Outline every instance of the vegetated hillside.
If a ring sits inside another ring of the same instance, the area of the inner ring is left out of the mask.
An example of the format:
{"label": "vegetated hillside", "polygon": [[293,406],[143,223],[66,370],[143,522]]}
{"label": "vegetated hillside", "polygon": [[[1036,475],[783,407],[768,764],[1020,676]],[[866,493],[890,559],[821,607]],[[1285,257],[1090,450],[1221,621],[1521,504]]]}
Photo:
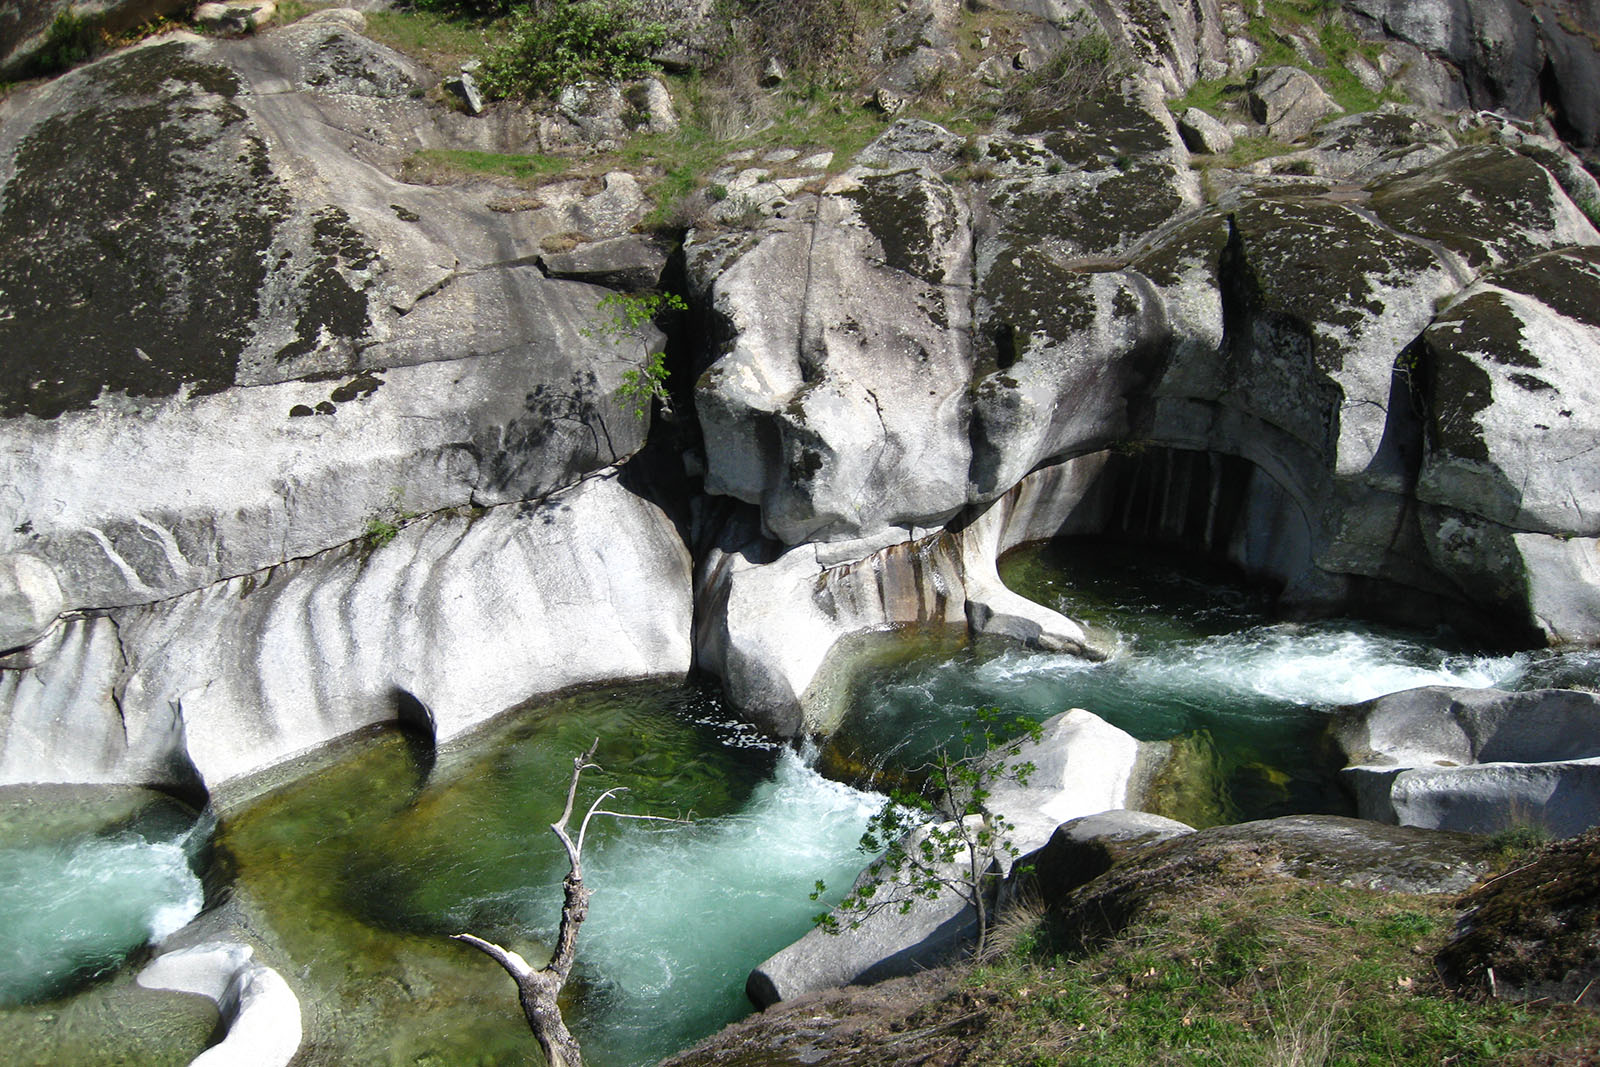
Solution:
{"label": "vegetated hillside", "polygon": [[[672,1067],[774,1067],[822,1062],[859,1067],[938,1065],[1351,1064],[1591,1065],[1600,1062],[1600,1010],[1574,994],[1517,1002],[1491,997],[1481,966],[1485,958],[1506,966],[1509,953],[1527,961],[1546,952],[1545,937],[1566,938],[1564,954],[1539,967],[1594,978],[1593,917],[1584,918],[1586,934],[1555,933],[1578,906],[1593,909],[1593,886],[1585,886],[1587,905],[1513,891],[1518,929],[1540,944],[1483,925],[1497,887],[1517,879],[1573,885],[1589,877],[1600,841],[1595,834],[1531,853],[1513,834],[1489,844],[1496,866],[1482,888],[1462,898],[1368,888],[1355,864],[1330,878],[1302,866],[1307,859],[1266,829],[1263,842],[1245,839],[1249,825],[1168,842],[1061,896],[1034,897],[1005,917],[1000,932],[1008,945],[988,960],[852,989],[808,995],[766,1010],[666,1062]],[[1469,982],[1455,982],[1463,953],[1480,959]],[[1478,946],[1498,942],[1487,957]]]}

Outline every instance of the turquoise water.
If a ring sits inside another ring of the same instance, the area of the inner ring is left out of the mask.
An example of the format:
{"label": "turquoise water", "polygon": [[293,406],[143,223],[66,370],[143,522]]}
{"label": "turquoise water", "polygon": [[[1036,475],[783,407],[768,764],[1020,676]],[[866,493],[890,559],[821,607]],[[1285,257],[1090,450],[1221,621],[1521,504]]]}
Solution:
{"label": "turquoise water", "polygon": [[200,912],[204,889],[191,864],[189,833],[195,814],[159,794],[138,790],[18,787],[0,791],[0,1006],[10,1007],[55,999],[116,970],[131,952],[180,928]]}
{"label": "turquoise water", "polygon": [[586,884],[594,891],[565,1012],[596,1067],[650,1063],[749,1012],[743,981],[753,965],[806,932],[818,905],[807,897],[817,877],[847,887],[863,861],[854,848],[880,798],[822,778],[795,755],[724,721],[715,700],[685,687],[637,686],[581,694],[513,714],[441,759],[423,779],[406,738],[387,730],[354,742],[343,758],[306,780],[291,783],[220,825],[217,845],[235,871],[235,894],[290,959],[290,982],[317,1013],[307,1031],[320,1037],[307,1064],[513,1064],[537,1060],[509,978],[492,961],[446,936],[464,930],[500,942],[541,966],[557,926],[565,861],[548,824],[559,815],[573,756],[598,738],[600,771],[584,778],[582,797],[621,785],[618,810],[685,818],[681,824],[596,820],[585,855]]}
{"label": "turquoise water", "polygon": [[[1329,707],[1424,683],[1509,686],[1594,684],[1600,660],[1594,653],[1481,655],[1442,634],[1409,634],[1347,622],[1273,623],[1270,598],[1194,561],[1069,542],[1024,549],[1002,562],[1012,587],[1090,624],[1118,651],[1106,664],[927,632],[889,638],[878,667],[859,680],[852,710],[818,765],[729,722],[717,699],[690,686],[630,686],[579,693],[510,712],[474,736],[435,755],[392,727],[348,738],[215,827],[212,874],[302,1000],[308,1038],[300,1063],[311,1064],[525,1064],[539,1059],[507,977],[492,961],[447,936],[465,930],[504,944],[541,965],[557,922],[564,860],[548,825],[558,814],[574,756],[598,739],[601,770],[585,777],[583,797],[625,786],[618,809],[684,819],[673,823],[598,820],[585,857],[592,903],[565,1009],[594,1067],[649,1064],[748,1012],[742,988],[749,968],[809,930],[814,880],[847,887],[864,860],[854,846],[881,797],[873,789],[955,735],[979,708],[993,705],[1037,719],[1080,705],[1147,740],[1176,739],[1178,773],[1160,787],[1170,813],[1199,824],[1295,812],[1348,810],[1321,735]],[[134,989],[129,976],[147,941],[184,922],[201,904],[192,859],[194,814],[152,793],[92,790],[19,790],[0,797],[0,999],[0,1040],[36,1064],[183,1064],[207,1043],[217,1016],[207,1000]]]}
{"label": "turquoise water", "polygon": [[1168,813],[1202,825],[1295,813],[1353,813],[1334,776],[1341,763],[1322,737],[1330,708],[1422,685],[1525,687],[1595,680],[1593,653],[1488,655],[1471,651],[1444,633],[1415,634],[1343,620],[1302,623],[1273,622],[1270,595],[1244,585],[1233,572],[1186,558],[1096,543],[1058,542],[1024,547],[1003,559],[1000,573],[1013,589],[1087,623],[1116,653],[1104,664],[994,641],[929,652],[859,681],[852,714],[828,748],[827,766],[864,768],[852,780],[870,786],[879,774],[915,765],[985,706],[1040,720],[1075,706],[1089,710],[1143,740],[1177,740],[1181,780],[1164,784]]}

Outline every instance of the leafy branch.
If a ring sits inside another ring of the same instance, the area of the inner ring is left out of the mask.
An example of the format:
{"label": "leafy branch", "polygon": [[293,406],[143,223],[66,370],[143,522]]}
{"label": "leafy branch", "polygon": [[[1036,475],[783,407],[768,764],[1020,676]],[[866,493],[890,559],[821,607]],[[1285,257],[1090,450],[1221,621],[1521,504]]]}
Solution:
{"label": "leafy branch", "polygon": [[[915,791],[895,790],[889,803],[873,816],[860,841],[859,850],[877,857],[851,892],[833,910],[814,917],[817,927],[833,934],[860,927],[870,916],[891,909],[904,915],[920,900],[932,900],[952,891],[975,912],[978,956],[985,952],[992,919],[992,897],[1003,870],[1021,854],[1011,839],[1015,825],[986,806],[995,785],[1005,781],[1025,785],[1037,767],[1014,758],[1023,740],[1038,741],[1043,734],[1039,723],[1020,717],[1003,723],[999,708],[985,708],[964,728],[957,744],[942,746],[914,774],[922,775],[922,786]],[[827,886],[819,879],[810,899],[820,899]]]}
{"label": "leafy branch", "polygon": [[[593,328],[580,331],[584,336],[603,336],[615,340],[634,337],[641,327],[654,321],[657,316],[667,311],[687,311],[687,304],[680,295],[669,292],[632,294],[612,293],[598,301],[597,310],[612,310],[610,316]],[[665,415],[670,416],[672,411],[666,384],[669,376],[663,351],[648,353],[641,366],[624,372],[617,392],[618,398],[631,407],[636,418],[643,420],[648,419],[653,402],[660,401]]]}

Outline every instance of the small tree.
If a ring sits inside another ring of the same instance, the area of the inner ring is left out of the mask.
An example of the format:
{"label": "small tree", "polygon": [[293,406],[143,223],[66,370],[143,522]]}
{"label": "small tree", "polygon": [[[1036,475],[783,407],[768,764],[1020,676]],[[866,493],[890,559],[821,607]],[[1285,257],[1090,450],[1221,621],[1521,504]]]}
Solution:
{"label": "small tree", "polygon": [[[596,310],[610,310],[611,316],[592,329],[586,327],[579,332],[585,336],[604,336],[614,341],[637,337],[639,329],[663,313],[687,311],[687,305],[681,296],[670,292],[612,293],[602,298],[596,306]],[[660,401],[665,417],[673,414],[666,385],[669,373],[665,363],[665,352],[648,353],[641,367],[624,371],[617,393],[620,400],[632,407],[636,419],[648,419],[653,403]]]}
{"label": "small tree", "polygon": [[[860,841],[859,850],[877,856],[867,869],[867,876],[834,910],[816,916],[815,924],[832,934],[859,927],[869,916],[890,908],[907,913],[918,899],[933,899],[952,891],[974,910],[977,926],[976,956],[985,954],[992,917],[992,897],[1001,875],[1000,864],[1017,859],[1020,853],[1010,839],[1015,826],[986,806],[994,785],[1008,781],[1024,786],[1036,768],[1033,763],[1013,759],[1023,739],[1039,740],[1043,731],[1037,722],[1019,717],[1010,722],[1011,731],[1025,735],[1002,745],[1000,708],[981,708],[976,721],[965,726],[957,746],[940,745],[926,763],[910,772],[923,778],[919,790],[894,790],[890,802],[872,817]],[[820,879],[810,898],[819,899],[827,887]]]}
{"label": "small tree", "polygon": [[575,963],[579,930],[587,915],[590,891],[583,882],[582,852],[590,822],[597,814],[623,819],[675,822],[684,820],[611,811],[601,807],[607,800],[627,790],[621,786],[603,791],[590,805],[581,822],[575,841],[568,829],[574,809],[580,779],[584,770],[599,769],[592,761],[599,745],[598,738],[588,751],[576,757],[562,816],[550,828],[563,846],[569,860],[569,870],[563,881],[564,899],[556,942],[547,965],[537,971],[519,954],[465,932],[450,936],[477,948],[497,961],[516,981],[521,1007],[550,1067],[582,1067],[581,1046],[566,1026],[557,1001]]}

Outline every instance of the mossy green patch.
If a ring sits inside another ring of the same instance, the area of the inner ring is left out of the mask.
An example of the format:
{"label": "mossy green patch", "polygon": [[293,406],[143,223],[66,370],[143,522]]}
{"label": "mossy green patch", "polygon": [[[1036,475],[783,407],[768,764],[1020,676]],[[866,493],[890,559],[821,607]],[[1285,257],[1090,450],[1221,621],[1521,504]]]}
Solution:
{"label": "mossy green patch", "polygon": [[[1246,200],[1235,213],[1234,222],[1264,305],[1306,323],[1354,330],[1386,311],[1382,290],[1407,288],[1417,276],[1440,269],[1430,252],[1387,232],[1345,206],[1307,198],[1288,197]],[[1339,355],[1319,345],[1319,364],[1334,370],[1341,365]]]}
{"label": "mossy green patch", "polygon": [[1487,462],[1490,456],[1476,417],[1493,402],[1493,380],[1484,362],[1536,370],[1540,363],[1525,348],[1522,322],[1501,294],[1485,291],[1458,302],[1436,320],[1424,334],[1427,395],[1431,403],[1430,439],[1435,450],[1463,459]]}
{"label": "mossy green patch", "polygon": [[1068,256],[1114,256],[1162,222],[1186,207],[1177,190],[1177,172],[1169,163],[1140,160],[1129,162],[1124,170],[1109,166],[1092,175],[1042,175],[998,181],[988,201],[1008,244],[1020,246],[1049,242]]}
{"label": "mossy green patch", "polygon": [[1225,215],[1214,209],[1203,213],[1179,227],[1160,244],[1136,259],[1132,265],[1159,286],[1172,287],[1181,284],[1188,273],[1198,267],[1215,279],[1223,251],[1229,243],[1230,227]]}
{"label": "mossy green patch", "polygon": [[1039,136],[1047,148],[1070,167],[1101,168],[1122,157],[1164,152],[1172,148],[1164,126],[1144,108],[1118,95],[1090,99],[1060,110],[1036,110],[1024,115],[1014,128],[1014,133],[1021,136]]}
{"label": "mossy green patch", "polygon": [[1591,327],[1600,328],[1600,250],[1593,247],[1573,247],[1554,251],[1534,257],[1494,276],[1494,283],[1503,288],[1530,295],[1561,315]]}
{"label": "mossy green patch", "polygon": [[[1001,370],[1032,347],[1064,342],[1093,326],[1097,312],[1089,275],[1063,267],[1044,250],[1031,245],[1012,245],[1008,252],[1002,252],[980,282],[979,298],[986,311],[979,325],[976,354],[981,363],[987,355]],[[1005,359],[1005,348],[1013,354]]]}
{"label": "mossy green patch", "polygon": [[311,263],[300,279],[301,304],[295,320],[295,339],[278,350],[275,358],[281,362],[309,354],[332,342],[354,342],[365,333],[369,323],[368,298],[363,288],[351,284],[345,272],[367,270],[376,259],[376,252],[350,223],[348,215],[338,208],[327,207],[314,216],[311,244]]}
{"label": "mossy green patch", "polygon": [[945,267],[940,254],[955,235],[959,211],[954,195],[945,184],[927,180],[912,171],[883,175],[869,175],[861,179],[859,187],[842,194],[856,204],[858,214],[882,246],[886,265],[913,275],[933,285],[942,285],[945,280]]}

